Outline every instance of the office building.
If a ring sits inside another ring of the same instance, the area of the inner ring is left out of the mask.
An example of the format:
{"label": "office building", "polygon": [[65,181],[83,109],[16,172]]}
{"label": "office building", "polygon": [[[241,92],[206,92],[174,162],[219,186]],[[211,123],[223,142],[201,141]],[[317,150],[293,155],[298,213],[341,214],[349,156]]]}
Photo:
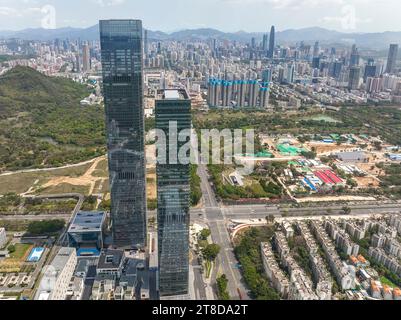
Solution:
{"label": "office building", "polygon": [[351,90],[355,90],[359,89],[360,79],[361,70],[360,67],[351,67],[350,69],[349,78],[349,82],[348,89]]}
{"label": "office building", "polygon": [[[189,258],[189,224],[190,186],[190,164],[182,163],[183,159],[179,159],[179,152],[182,146],[188,143],[190,138],[185,141],[178,141],[178,136],[169,132],[170,126],[176,124],[178,134],[184,130],[191,130],[191,101],[188,94],[185,90],[159,90],[156,105],[156,128],[166,133],[167,144],[158,146],[157,172],[158,206],[158,252],[159,274],[159,291],[160,297],[182,296],[188,294]],[[173,143],[178,147],[176,149],[172,148]]]}
{"label": "office building", "polygon": [[148,300],[150,296],[149,278],[149,274],[146,267],[146,254],[136,251],[126,252],[119,250],[107,249],[102,252],[97,263],[96,270],[96,274],[94,278],[91,295],[91,300]]}
{"label": "office building", "polygon": [[316,41],[314,45],[313,56],[314,57],[318,57],[320,53],[320,45],[318,41]]}
{"label": "office building", "polygon": [[75,58],[74,68],[75,72],[79,73],[80,71],[81,73],[81,61],[79,53],[76,53]]}
{"label": "office building", "polygon": [[90,49],[88,44],[84,44],[83,47],[82,51],[83,53],[83,71],[85,72],[89,72],[91,68],[91,64]]}
{"label": "office building", "polygon": [[386,73],[394,73],[396,66],[397,59],[398,53],[398,48],[399,48],[397,44],[391,44],[389,50],[388,58],[387,62]]}
{"label": "office building", "polygon": [[104,212],[89,212],[81,211],[76,214],[67,232],[68,236],[69,246],[77,248],[77,256],[99,255],[101,250],[103,246],[103,228],[106,216]]}
{"label": "office building", "polygon": [[265,34],[263,35],[262,48],[265,54],[268,54],[268,38],[269,38],[268,34]]}
{"label": "office building", "polygon": [[62,247],[50,264],[50,265],[45,268],[44,273],[35,296],[35,300],[65,300],[71,279],[74,273],[77,263],[76,249],[72,248],[68,248]]}
{"label": "office building", "polygon": [[107,275],[119,277],[121,276],[124,259],[124,252],[120,250],[107,249],[107,250],[102,251],[98,261],[96,271],[98,275]]}
{"label": "office building", "polygon": [[272,70],[270,69],[265,69],[262,73],[262,78],[263,82],[272,82]]}
{"label": "office building", "polygon": [[286,81],[288,84],[292,84],[294,81],[295,68],[294,64],[290,64],[287,66],[286,75]]}
{"label": "office building", "polygon": [[275,26],[272,26],[271,28],[269,40],[269,58],[273,59],[274,58],[275,42]]}
{"label": "office building", "polygon": [[355,67],[359,66],[360,62],[360,57],[358,49],[356,46],[357,45],[353,45],[351,54],[350,59],[350,67]]}
{"label": "office building", "polygon": [[253,37],[251,39],[251,47],[252,49],[256,49],[256,39],[257,38]]}
{"label": "office building", "polygon": [[343,69],[343,63],[339,61],[333,62],[332,73],[333,78],[338,79],[340,76]]}
{"label": "office building", "polygon": [[113,245],[120,248],[136,248],[146,246],[146,175],[144,130],[143,74],[142,21],[138,20],[101,20],[100,25],[100,31],[103,77],[103,86],[106,116],[107,139],[111,196],[111,216]]}
{"label": "office building", "polygon": [[365,66],[364,79],[365,84],[367,80],[367,78],[371,77],[375,77],[377,72],[377,66],[375,65],[373,60],[369,60],[368,64]]}
{"label": "office building", "polygon": [[148,30],[145,29],[144,32],[144,53],[145,57],[147,56],[149,52],[148,49],[149,51],[148,36]]}
{"label": "office building", "polygon": [[320,69],[320,57],[313,57],[312,62],[312,68],[316,69]]}

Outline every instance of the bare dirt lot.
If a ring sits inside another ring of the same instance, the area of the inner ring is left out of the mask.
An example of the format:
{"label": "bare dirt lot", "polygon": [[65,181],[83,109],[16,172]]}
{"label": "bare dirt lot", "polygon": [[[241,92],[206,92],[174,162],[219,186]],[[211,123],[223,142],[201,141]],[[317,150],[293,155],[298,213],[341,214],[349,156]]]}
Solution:
{"label": "bare dirt lot", "polygon": [[[0,176],[0,195],[11,192],[23,195],[48,194],[71,193],[82,193],[86,195],[99,194],[104,194],[109,192],[108,169],[107,156],[103,156],[87,162],[81,165],[75,165],[67,168],[59,169],[52,169],[35,172],[18,172]],[[156,199],[156,177],[155,168],[156,150],[155,145],[146,146],[147,159],[148,183],[147,187],[149,199]]]}
{"label": "bare dirt lot", "polygon": [[337,144],[333,143],[312,142],[305,143],[305,145],[308,149],[310,149],[315,148],[318,155],[322,155],[334,152],[338,152],[355,149],[356,147],[355,145],[347,144],[343,144],[339,146]]}
{"label": "bare dirt lot", "polygon": [[45,184],[40,187],[45,190],[49,188],[56,187],[56,186],[64,184],[76,186],[89,186],[89,195],[93,194],[97,180],[105,180],[105,178],[95,177],[92,175],[97,169],[100,162],[106,159],[106,156],[95,159],[91,166],[82,176],[78,177],[73,177],[65,176],[54,178],[49,181]]}
{"label": "bare dirt lot", "polygon": [[371,176],[366,176],[368,177],[356,177],[354,178],[355,180],[358,184],[358,186],[363,188],[368,187],[378,187],[380,186],[380,182],[378,179]]}

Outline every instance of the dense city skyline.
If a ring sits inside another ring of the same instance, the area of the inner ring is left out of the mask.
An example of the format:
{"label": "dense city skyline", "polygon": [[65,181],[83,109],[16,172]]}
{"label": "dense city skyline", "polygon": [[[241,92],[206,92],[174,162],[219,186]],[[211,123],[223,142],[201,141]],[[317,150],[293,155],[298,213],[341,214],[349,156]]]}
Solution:
{"label": "dense city skyline", "polygon": [[[348,33],[355,32],[369,32],[401,31],[401,26],[397,17],[400,7],[400,3],[394,0],[347,0],[304,1],[250,0],[243,1],[233,0],[208,0],[200,2],[177,0],[167,2],[163,1],[155,1],[151,2],[139,1],[132,2],[124,0],[95,0],[73,1],[66,2],[57,0],[48,1],[40,0],[20,0],[16,1],[2,0],[0,4],[0,30],[18,30],[41,27],[45,18],[49,23],[48,15],[54,13],[54,18],[49,28],[75,27],[82,28],[89,27],[97,23],[98,19],[109,19],[114,17],[125,18],[136,18],[143,19],[145,28],[170,32],[186,29],[192,29],[210,27],[227,32],[236,32],[241,30],[249,32],[260,32],[266,29],[265,24],[274,24],[278,26],[278,31],[284,30],[283,25],[285,20],[285,28],[294,29],[317,26]],[[221,19],[221,12],[230,19]],[[167,11],[170,19],[164,19]],[[81,10],[75,10],[78,4]],[[387,19],[378,19],[384,15]],[[304,14],[298,15],[300,9]]]}

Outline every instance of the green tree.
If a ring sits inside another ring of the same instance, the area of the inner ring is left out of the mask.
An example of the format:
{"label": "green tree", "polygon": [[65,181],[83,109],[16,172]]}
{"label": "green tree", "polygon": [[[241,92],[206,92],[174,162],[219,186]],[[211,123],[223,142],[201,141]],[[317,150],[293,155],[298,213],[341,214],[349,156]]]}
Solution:
{"label": "green tree", "polygon": [[229,294],[227,290],[228,280],[225,274],[222,275],[216,279],[218,295],[219,300],[230,300],[230,298]]}
{"label": "green tree", "polygon": [[210,235],[211,235],[211,231],[208,229],[203,229],[200,233],[200,239],[203,240],[207,240]]}
{"label": "green tree", "polygon": [[195,165],[191,165],[190,172],[190,176],[191,200],[191,205],[194,206],[198,205],[202,197],[201,184],[201,180],[199,176],[197,174],[197,166]]}
{"label": "green tree", "polygon": [[209,244],[202,250],[202,254],[204,257],[206,259],[210,261],[214,261],[217,257],[220,251],[220,246],[216,244]]}
{"label": "green tree", "polygon": [[157,205],[158,203],[157,199],[148,199],[147,202],[148,209],[152,211],[157,209]]}
{"label": "green tree", "polygon": [[351,214],[351,210],[352,211],[350,207],[345,206],[345,207],[342,208],[342,209],[344,213],[344,214],[348,215]]}
{"label": "green tree", "polygon": [[64,228],[65,224],[65,220],[45,220],[43,221],[35,221],[31,222],[28,226],[28,230],[27,230],[30,235],[38,236],[39,235],[44,235],[53,234],[60,231]]}

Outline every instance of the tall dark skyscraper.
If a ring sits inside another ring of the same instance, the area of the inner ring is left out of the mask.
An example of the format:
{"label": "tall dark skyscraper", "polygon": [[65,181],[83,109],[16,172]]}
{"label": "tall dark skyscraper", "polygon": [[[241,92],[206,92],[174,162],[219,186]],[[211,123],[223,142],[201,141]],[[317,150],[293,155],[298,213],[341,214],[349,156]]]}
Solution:
{"label": "tall dark skyscraper", "polygon": [[262,48],[264,52],[264,54],[268,54],[268,36],[269,38],[268,34],[265,34],[263,35]]}
{"label": "tall dark skyscraper", "polygon": [[[174,163],[171,158],[177,157],[181,147],[190,141],[179,142],[176,134],[170,133],[169,124],[176,123],[178,135],[182,130],[191,129],[191,102],[186,90],[160,90],[159,98],[156,102],[156,128],[165,132],[167,139],[167,146],[158,146],[158,157],[162,154],[168,160],[163,164],[158,158],[157,169],[158,209],[158,250],[159,272],[159,292],[161,298],[188,294],[189,256],[189,229],[190,181],[190,164]],[[176,150],[172,149],[172,141],[176,141],[177,146]]]}
{"label": "tall dark skyscraper", "polygon": [[251,42],[251,48],[254,49],[256,48],[256,38],[254,37],[252,37]]}
{"label": "tall dark skyscraper", "polygon": [[377,67],[375,64],[374,59],[370,58],[368,61],[367,65],[365,66],[364,77],[364,83],[366,83],[368,77],[375,77],[377,72]]}
{"label": "tall dark skyscraper", "polygon": [[333,64],[333,71],[332,76],[337,79],[340,77],[343,67],[343,63],[340,61],[335,61]]}
{"label": "tall dark skyscraper", "polygon": [[387,62],[386,73],[392,73],[395,71],[398,53],[398,48],[399,48],[397,44],[391,44],[389,50],[388,58]]}
{"label": "tall dark skyscraper", "polygon": [[316,41],[314,45],[313,53],[313,57],[318,57],[320,52],[320,45],[318,41]]}
{"label": "tall dark skyscraper", "polygon": [[148,50],[148,30],[145,29],[144,32],[144,52],[145,56],[149,53]]}
{"label": "tall dark skyscraper", "polygon": [[269,42],[269,58],[274,58],[275,42],[275,28],[273,25],[271,28]]}
{"label": "tall dark skyscraper", "polygon": [[107,136],[110,183],[111,193],[111,217],[112,223],[113,245],[120,248],[146,247],[146,175],[144,130],[143,89],[143,73],[142,24],[141,20],[101,20],[100,25],[100,32],[103,78],[103,87],[105,103]]}
{"label": "tall dark skyscraper", "polygon": [[360,62],[360,57],[358,47],[357,49],[356,45],[353,45],[350,57],[350,67],[359,66]]}
{"label": "tall dark skyscraper", "polygon": [[357,90],[359,87],[360,79],[361,75],[361,71],[360,67],[351,67],[350,69],[349,78],[349,82],[348,89],[351,90]]}

